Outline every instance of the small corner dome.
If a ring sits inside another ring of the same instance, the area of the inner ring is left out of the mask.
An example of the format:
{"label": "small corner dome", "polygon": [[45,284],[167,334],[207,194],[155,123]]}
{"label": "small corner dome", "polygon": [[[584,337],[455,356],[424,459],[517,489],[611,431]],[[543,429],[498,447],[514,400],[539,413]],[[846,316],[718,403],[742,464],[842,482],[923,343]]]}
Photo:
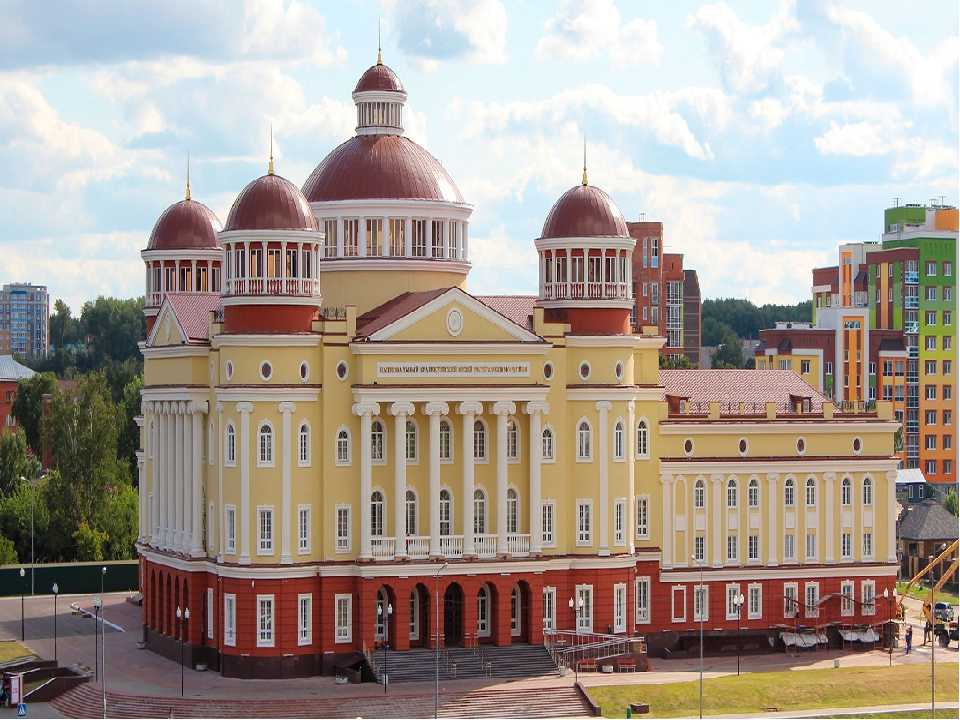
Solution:
{"label": "small corner dome", "polygon": [[622,213],[606,192],[595,186],[582,184],[574,187],[564,193],[554,204],[547,217],[542,230],[541,238],[587,237],[629,237],[629,232]]}
{"label": "small corner dome", "polygon": [[403,86],[395,72],[389,67],[380,63],[377,63],[366,70],[360,78],[354,90],[354,93],[372,91],[406,93]]}
{"label": "small corner dome", "polygon": [[220,223],[213,212],[204,204],[191,199],[180,201],[169,206],[160,216],[156,222],[149,238],[146,250],[174,250],[215,249],[220,247],[217,236],[220,229]]}
{"label": "small corner dome", "polygon": [[273,174],[267,174],[249,183],[240,193],[230,210],[224,231],[245,230],[292,230],[315,231],[319,228],[316,219],[306,199],[300,189],[283,177]]}

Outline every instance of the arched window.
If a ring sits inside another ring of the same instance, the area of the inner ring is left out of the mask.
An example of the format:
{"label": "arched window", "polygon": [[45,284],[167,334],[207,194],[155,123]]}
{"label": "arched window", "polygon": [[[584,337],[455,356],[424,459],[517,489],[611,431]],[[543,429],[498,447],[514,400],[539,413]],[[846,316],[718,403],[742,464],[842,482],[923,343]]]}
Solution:
{"label": "arched window", "polygon": [[348,465],[350,462],[351,451],[350,450],[350,436],[349,432],[345,427],[338,430],[336,441],[336,465]]}
{"label": "arched window", "polygon": [[446,489],[440,490],[440,532],[441,536],[448,536],[452,535],[452,500],[450,492]]}
{"label": "arched window", "polygon": [[477,635],[480,637],[489,637],[491,632],[490,625],[490,594],[486,585],[482,585],[477,596]]}
{"label": "arched window", "polygon": [[224,464],[229,465],[234,465],[236,461],[236,433],[232,422],[226,426],[224,449]]}
{"label": "arched window", "polygon": [[591,457],[591,430],[587,420],[583,420],[578,424],[577,433],[577,460],[589,460]]}
{"label": "arched window", "polygon": [[371,496],[371,535],[375,537],[380,537],[384,535],[384,499],[383,494],[379,491],[374,491]]}
{"label": "arched window", "polygon": [[636,453],[638,458],[645,458],[649,457],[648,432],[647,424],[645,420],[640,420],[637,426],[636,433],[637,437],[636,438],[637,444]]}
{"label": "arched window", "polygon": [[863,491],[862,495],[863,505],[866,506],[872,505],[873,495],[872,479],[869,477],[865,477],[863,481]]}
{"label": "arched window", "polygon": [[554,460],[554,438],[552,428],[547,427],[542,430],[542,460]]}
{"label": "arched window", "polygon": [[811,507],[816,505],[816,483],[815,478],[811,477],[806,480],[805,490],[806,494],[805,498],[807,507]]}
{"label": "arched window", "polygon": [[417,501],[415,493],[411,490],[407,490],[405,496],[406,522],[406,534],[409,536],[417,536]]}
{"label": "arched window", "polygon": [[516,421],[511,417],[507,422],[507,456],[508,460],[519,460],[519,433]]}
{"label": "arched window", "polygon": [[759,484],[757,478],[751,478],[748,485],[748,505],[752,508],[758,508],[760,503],[759,500]]}
{"label": "arched window", "polygon": [[507,490],[507,533],[519,533],[519,500],[518,495],[515,489],[511,488]]}
{"label": "arched window", "polygon": [[841,504],[845,506],[851,505],[852,497],[852,483],[849,477],[844,477],[841,486]]}
{"label": "arched window", "polygon": [[478,535],[486,534],[486,499],[484,493],[481,489],[477,488],[474,493],[473,501],[474,519],[474,533]]}
{"label": "arched window", "polygon": [[697,479],[694,488],[694,507],[700,509],[704,508],[705,494],[705,484],[703,479]]}
{"label": "arched window", "polygon": [[442,461],[448,462],[452,460],[452,431],[450,423],[446,420],[441,420],[439,429],[440,459]]}
{"label": "arched window", "polygon": [[371,425],[371,445],[370,450],[371,456],[371,460],[375,462],[383,462],[385,458],[384,426],[380,420],[374,420]]}
{"label": "arched window", "polygon": [[298,435],[298,465],[302,467],[309,466],[311,461],[310,454],[310,429],[308,424],[304,422],[300,425]]}
{"label": "arched window", "polygon": [[407,419],[405,429],[405,457],[407,461],[416,461],[417,457],[417,425],[412,421]]}
{"label": "arched window", "polygon": [[793,507],[795,500],[795,487],[793,478],[788,477],[785,481],[784,490],[784,505]]}
{"label": "arched window", "polygon": [[272,427],[267,423],[263,423],[260,427],[258,433],[258,465],[265,466],[273,465],[273,434]]}
{"label": "arched window", "polygon": [[474,435],[474,459],[482,461],[486,460],[486,429],[482,421],[475,420],[473,429]]}
{"label": "arched window", "polygon": [[737,508],[737,484],[735,478],[729,478],[727,486],[727,501],[726,503],[728,508]]}
{"label": "arched window", "polygon": [[616,422],[614,430],[614,460],[622,460],[624,457],[624,437],[623,424],[620,420]]}

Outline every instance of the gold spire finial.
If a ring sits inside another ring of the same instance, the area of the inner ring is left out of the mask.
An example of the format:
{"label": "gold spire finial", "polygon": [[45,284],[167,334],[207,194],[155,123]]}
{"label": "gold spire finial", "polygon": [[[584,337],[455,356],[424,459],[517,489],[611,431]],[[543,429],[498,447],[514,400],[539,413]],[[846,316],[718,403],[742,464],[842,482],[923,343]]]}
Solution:
{"label": "gold spire finial", "polygon": [[586,141],[584,136],[583,153],[583,161],[582,184],[583,186],[587,186],[588,184],[587,165],[586,160]]}
{"label": "gold spire finial", "polygon": [[268,165],[268,174],[273,176],[274,172],[274,167],[273,144],[273,135],[272,122],[270,128],[270,149]]}
{"label": "gold spire finial", "polygon": [[382,56],[381,28],[381,21],[378,17],[378,43],[377,60],[376,65],[383,65]]}
{"label": "gold spire finial", "polygon": [[191,198],[190,171],[190,155],[188,150],[187,157],[186,179],[185,194],[185,200],[190,202]]}

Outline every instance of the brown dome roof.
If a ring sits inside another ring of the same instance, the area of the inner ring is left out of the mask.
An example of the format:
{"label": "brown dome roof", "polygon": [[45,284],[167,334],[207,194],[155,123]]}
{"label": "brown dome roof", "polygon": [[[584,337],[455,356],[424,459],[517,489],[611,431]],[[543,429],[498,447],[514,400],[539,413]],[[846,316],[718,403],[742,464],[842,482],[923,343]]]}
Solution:
{"label": "brown dome roof", "polygon": [[317,222],[305,198],[299,189],[286,179],[274,174],[267,174],[251,182],[242,190],[230,210],[224,230],[317,230]]}
{"label": "brown dome roof", "polygon": [[582,237],[598,236],[607,237],[630,237],[623,215],[608,195],[602,189],[588,185],[577,185],[564,193],[551,208],[542,230],[541,238]]}
{"label": "brown dome roof", "polygon": [[354,90],[354,93],[367,91],[388,91],[405,93],[403,86],[395,72],[387,66],[380,63],[377,63],[366,70],[360,78]]}
{"label": "brown dome roof", "polygon": [[202,203],[192,200],[183,200],[169,206],[158,219],[149,238],[147,250],[215,249],[220,247],[217,239],[220,223],[212,211]]}
{"label": "brown dome roof", "polygon": [[438,160],[422,147],[403,136],[387,134],[355,136],[334,149],[317,167],[304,184],[303,191],[309,202],[367,199],[420,199],[462,203],[463,199],[457,186]]}

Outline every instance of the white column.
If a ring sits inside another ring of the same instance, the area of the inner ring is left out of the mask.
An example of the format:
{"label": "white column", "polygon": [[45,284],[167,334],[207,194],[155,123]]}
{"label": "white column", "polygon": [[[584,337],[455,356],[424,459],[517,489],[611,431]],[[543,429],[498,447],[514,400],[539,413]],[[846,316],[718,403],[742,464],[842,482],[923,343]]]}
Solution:
{"label": "white column", "polygon": [[184,473],[184,419],[185,413],[184,402],[175,403],[176,408],[174,436],[174,469],[172,526],[173,532],[173,548],[179,550],[183,544],[182,530],[183,526],[183,495]]}
{"label": "white column", "polygon": [[440,538],[440,426],[441,415],[447,415],[449,411],[448,405],[443,402],[428,402],[425,407],[425,411],[429,418],[429,443],[430,447],[429,470],[430,546],[430,557],[441,557]]}
{"label": "white column", "polygon": [[160,491],[157,498],[161,508],[160,529],[160,545],[164,548],[169,548],[172,542],[171,525],[172,509],[171,494],[173,490],[174,471],[173,456],[174,403],[163,402],[163,414],[161,419],[162,441],[159,451],[162,457],[162,463],[160,469]]}
{"label": "white column", "polygon": [[626,438],[625,449],[628,474],[628,495],[626,513],[626,525],[628,553],[632,555],[635,551],[636,525],[636,494],[635,481],[636,455],[635,451],[636,433],[635,401],[628,401],[627,406],[628,411],[627,426],[625,430]]}
{"label": "white column", "polygon": [[282,453],[282,497],[281,520],[281,564],[292,564],[291,544],[292,540],[291,513],[291,472],[292,448],[294,441],[291,425],[291,415],[297,407],[291,402],[282,402],[277,406],[282,415],[282,437],[281,441]]}
{"label": "white column", "polygon": [[462,249],[463,255],[461,259],[464,261],[469,261],[468,245],[469,237],[469,226],[468,222],[462,222]]}
{"label": "white column", "polygon": [[598,456],[600,480],[598,510],[598,555],[603,556],[609,555],[609,519],[610,511],[609,488],[609,463],[608,414],[612,406],[609,401],[600,401],[595,404],[598,411],[598,428],[596,449]]}
{"label": "white column", "polygon": [[152,511],[151,526],[151,544],[157,548],[160,544],[160,509],[162,502],[160,491],[160,468],[162,453],[161,435],[163,418],[162,411],[162,403],[155,402],[151,403],[153,423],[153,430],[151,439],[152,461],[152,491],[154,499]]}
{"label": "white column", "polygon": [[667,473],[662,473],[660,481],[662,488],[662,519],[661,564],[663,568],[670,568],[672,565],[673,531],[672,524],[672,476]]}
{"label": "white column", "polygon": [[834,551],[834,537],[835,533],[834,516],[834,482],[836,478],[835,473],[829,472],[823,474],[823,485],[820,491],[825,497],[825,514],[820,514],[815,506],[813,511],[817,512],[818,527],[822,520],[825,526],[824,531],[825,543],[825,563],[831,563],[835,562]]}
{"label": "white column", "polygon": [[382,217],[382,233],[381,252],[381,256],[387,256],[391,254],[390,241],[390,222],[389,217]]}
{"label": "white column", "polygon": [[237,411],[241,413],[240,432],[240,463],[241,479],[240,518],[241,552],[238,560],[239,564],[250,564],[250,456],[251,452],[250,441],[250,414],[253,409],[253,404],[249,402],[241,402],[236,405]]}
{"label": "white column", "polygon": [[442,249],[444,258],[449,260],[451,253],[450,255],[449,220],[444,219],[440,221],[441,223]]}
{"label": "white column", "polygon": [[[894,564],[897,560],[896,545],[896,519],[897,515],[896,488],[897,471],[893,470],[886,473],[887,489],[887,535],[886,539],[887,545],[887,561]],[[879,526],[877,520],[880,512],[874,511],[874,530]],[[874,554],[876,558],[881,557],[879,547],[874,546]],[[875,506],[880,495],[879,491],[875,492],[874,501]],[[880,538],[875,533],[874,542],[878,543]],[[879,485],[877,476],[874,482]]]}
{"label": "white column", "polygon": [[426,239],[425,246],[425,253],[426,257],[431,259],[434,257],[433,252],[433,238],[434,224],[435,220],[432,218],[428,218],[425,222]]}
{"label": "white column", "polygon": [[336,240],[336,249],[337,257],[344,257],[344,252],[345,239],[344,236],[344,219],[341,215],[336,218],[337,235]]}
{"label": "white column", "polygon": [[514,402],[500,401],[493,404],[493,412],[497,417],[497,430],[496,434],[497,446],[496,486],[497,494],[497,553],[503,555],[507,553],[508,544],[507,531],[507,508],[506,504],[508,484],[507,453],[507,426],[508,416],[515,414],[516,408]]}
{"label": "white column", "polygon": [[180,548],[182,552],[188,552],[192,530],[191,519],[192,515],[191,500],[191,488],[193,457],[192,415],[189,402],[183,402],[182,406],[183,418],[183,440],[182,444],[183,454],[182,460],[183,472],[179,501],[180,511]]}
{"label": "white column", "polygon": [[145,483],[144,461],[145,457],[144,451],[140,450],[135,452],[137,465],[138,487],[139,512],[138,515],[138,543],[144,543],[149,539],[148,526],[150,521],[147,512],[147,490]]}
{"label": "white column", "polygon": [[190,554],[194,557],[200,557],[204,555],[202,531],[203,504],[203,481],[201,461],[202,435],[204,424],[204,418],[208,409],[208,403],[204,401],[191,403],[192,419],[192,472],[191,495],[191,537]]}
{"label": "white column", "polygon": [[529,430],[529,444],[530,448],[529,461],[530,466],[529,475],[529,497],[530,513],[529,520],[530,542],[530,554],[538,554],[542,551],[541,502],[542,497],[541,486],[542,454],[542,414],[549,411],[549,405],[544,402],[527,402],[526,411],[530,417]]}
{"label": "white column", "polygon": [[217,441],[216,445],[218,449],[216,460],[216,464],[218,469],[218,498],[217,517],[216,522],[219,529],[218,537],[217,556],[218,562],[222,562],[222,558],[225,540],[224,525],[223,472],[223,453],[221,448],[223,441],[223,428],[222,415],[224,406],[222,402],[216,402],[217,420]]}
{"label": "white column", "polygon": [[407,483],[406,472],[406,425],[409,417],[415,413],[415,407],[411,402],[403,401],[393,402],[390,408],[390,413],[395,416],[394,431],[395,440],[394,461],[394,499],[395,515],[394,526],[395,544],[395,554],[399,557],[406,557],[406,518],[405,507]]}
{"label": "white column", "polygon": [[779,538],[778,525],[778,484],[779,474],[775,473],[769,473],[767,477],[768,483],[768,566],[776,566],[778,563],[778,542]]}
{"label": "white column", "polygon": [[724,559],[723,521],[726,511],[723,503],[722,492],[723,477],[720,473],[711,475],[712,495],[711,505],[707,516],[713,520],[713,567],[718,568],[722,567]]}
{"label": "white column", "polygon": [[364,217],[360,217],[357,222],[358,222],[358,256],[362,257],[366,257],[366,245],[367,239],[366,224],[366,220]]}
{"label": "white column", "polygon": [[404,218],[404,225],[405,229],[404,234],[404,255],[409,258],[413,253],[412,249],[413,245],[412,229],[413,225],[411,216]]}
{"label": "white column", "polygon": [[359,559],[366,560],[372,559],[371,527],[370,504],[372,487],[371,436],[372,416],[380,412],[379,404],[371,402],[355,403],[352,411],[361,418],[361,440],[360,449],[361,457],[360,500],[360,534],[361,542]]}
{"label": "white column", "polygon": [[462,500],[464,547],[464,556],[475,556],[474,513],[475,471],[474,436],[473,432],[476,416],[482,414],[483,410],[482,403],[472,401],[460,403],[458,411],[463,418],[462,428],[463,444],[463,496]]}

